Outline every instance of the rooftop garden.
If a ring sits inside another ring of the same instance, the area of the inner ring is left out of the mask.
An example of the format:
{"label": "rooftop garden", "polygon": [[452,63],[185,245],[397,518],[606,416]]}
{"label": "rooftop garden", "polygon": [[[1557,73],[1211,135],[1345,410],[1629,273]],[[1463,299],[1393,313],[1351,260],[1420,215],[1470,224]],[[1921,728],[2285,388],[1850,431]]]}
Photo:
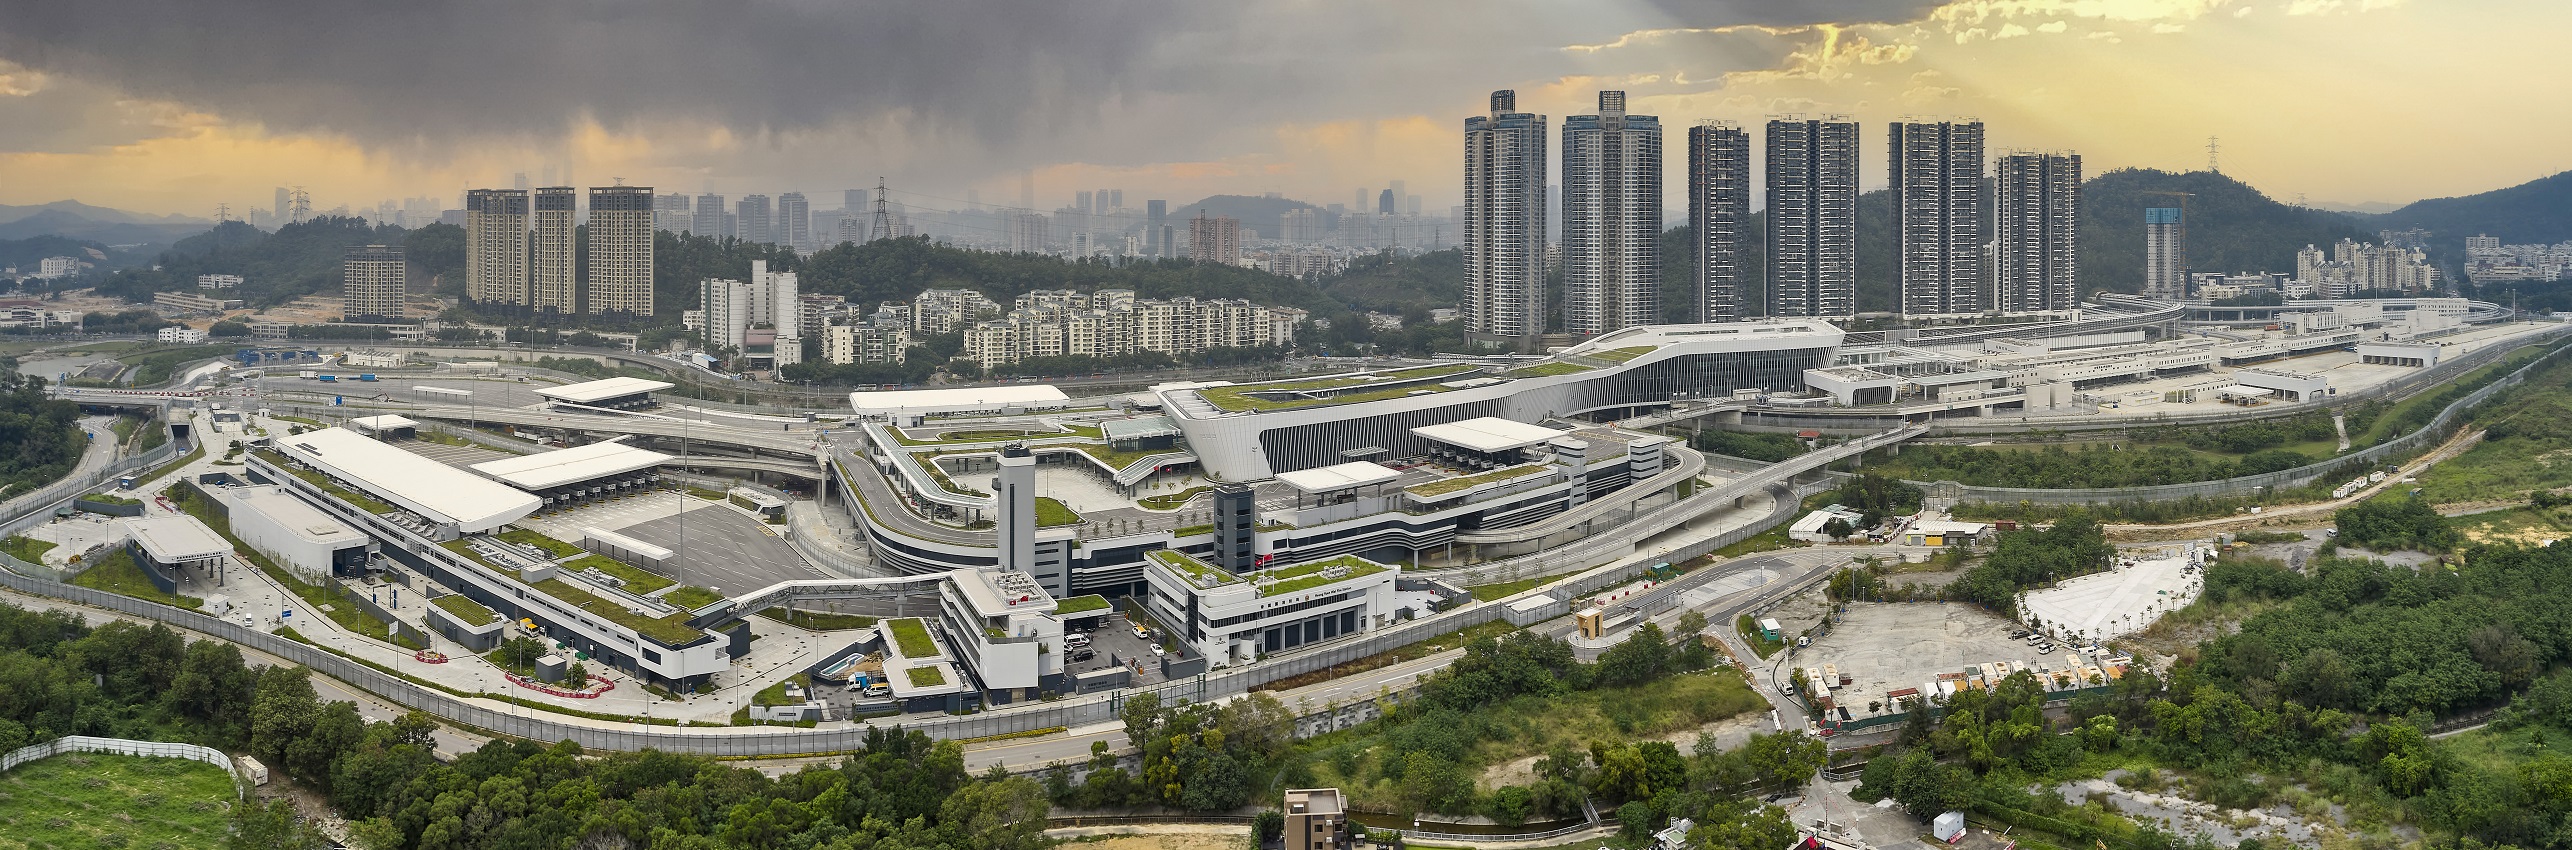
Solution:
{"label": "rooftop garden", "polygon": [[890,633],[901,654],[908,659],[931,659],[940,657],[940,653],[931,637],[923,620],[915,617],[883,621],[883,625]]}
{"label": "rooftop garden", "polygon": [[918,687],[931,687],[945,684],[946,680],[942,672],[937,667],[915,667],[907,669],[906,674],[911,685]]}
{"label": "rooftop garden", "polygon": [[1587,353],[1582,356],[1614,363],[1625,363],[1656,350],[1658,346],[1649,345],[1627,347],[1603,351]]}
{"label": "rooftop garden", "polygon": [[1470,364],[1444,364],[1356,376],[1346,376],[1203,388],[1196,391],[1211,404],[1226,411],[1251,411],[1278,410],[1328,404],[1354,403],[1401,397],[1417,391],[1442,391],[1447,388],[1436,386],[1401,385],[1349,393],[1327,398],[1266,399],[1252,395],[1263,393],[1299,393],[1341,389],[1442,377],[1459,377],[1479,371],[1481,367]]}
{"label": "rooftop garden", "polygon": [[93,493],[81,497],[81,500],[103,504],[126,506],[141,505],[141,500],[131,498],[102,493]]}
{"label": "rooftop garden", "polygon": [[[1268,570],[1261,574],[1275,580],[1259,588],[1261,596],[1273,596],[1302,591],[1334,582],[1366,576],[1386,571],[1387,567],[1352,556],[1341,556],[1333,559]],[[1346,568],[1348,573],[1337,576],[1327,576],[1324,572],[1335,567]]]}
{"label": "rooftop garden", "polygon": [[947,444],[984,442],[1000,440],[1065,436],[1060,432],[1050,432],[1022,429],[995,429],[947,431],[937,437],[928,439],[914,438],[902,433],[899,429],[891,429],[897,441],[906,446],[923,446]]}
{"label": "rooftop garden", "polygon": [[1061,615],[1080,614],[1109,608],[1110,604],[1106,598],[1097,594],[1090,594],[1058,600],[1056,614]]}
{"label": "rooftop garden", "polygon": [[470,625],[486,625],[501,621],[501,616],[487,607],[461,594],[451,594],[434,599],[432,603]]}
{"label": "rooftop garden", "polygon": [[1037,527],[1054,527],[1080,524],[1082,516],[1055,498],[1038,496],[1034,500]]}
{"label": "rooftop garden", "polygon": [[369,496],[333,483],[328,476],[318,471],[299,466],[283,454],[272,449],[258,449],[252,452],[277,467],[368,513],[379,515],[396,511],[393,506]]}
{"label": "rooftop garden", "polygon": [[685,624],[690,615],[686,612],[660,617],[633,613],[620,604],[600,597],[560,579],[547,579],[530,585],[566,605],[572,606],[592,615],[629,628],[655,641],[674,647],[686,645],[704,636],[705,632]]}
{"label": "rooftop garden", "polygon": [[1437,496],[1455,492],[1483,484],[1514,480],[1542,473],[1549,469],[1545,463],[1532,463],[1480,473],[1476,475],[1448,478],[1411,486],[1406,491],[1418,496]]}
{"label": "rooftop garden", "polygon": [[1566,361],[1547,361],[1507,371],[1506,376],[1514,378],[1524,378],[1575,374],[1593,370],[1594,367]]}
{"label": "rooftop garden", "polygon": [[594,554],[590,554],[562,564],[563,568],[577,573],[589,569],[596,569],[623,582],[624,589],[638,595],[644,595],[670,586],[676,582],[617,560]]}
{"label": "rooftop garden", "polygon": [[1147,552],[1147,556],[1157,563],[1172,571],[1188,577],[1194,582],[1204,579],[1211,580],[1211,587],[1240,581],[1239,577],[1179,551],[1170,549],[1157,549]]}
{"label": "rooftop garden", "polygon": [[544,551],[550,557],[559,559],[577,554],[581,551],[577,546],[525,528],[512,527],[494,535],[498,539],[510,543],[528,546]]}
{"label": "rooftop garden", "polygon": [[726,599],[719,592],[693,586],[683,586],[659,597],[664,602],[692,612]]}

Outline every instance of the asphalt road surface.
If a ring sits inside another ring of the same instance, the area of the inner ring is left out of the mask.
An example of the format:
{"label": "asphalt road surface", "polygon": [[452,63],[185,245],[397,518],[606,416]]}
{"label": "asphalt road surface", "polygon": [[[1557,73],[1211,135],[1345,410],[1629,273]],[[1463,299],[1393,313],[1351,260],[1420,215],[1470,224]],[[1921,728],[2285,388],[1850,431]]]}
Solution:
{"label": "asphalt road surface", "polygon": [[730,595],[745,593],[788,580],[822,579],[831,577],[801,560],[791,546],[750,519],[720,506],[710,506],[620,529],[618,533],[678,552],[671,569],[673,579]]}

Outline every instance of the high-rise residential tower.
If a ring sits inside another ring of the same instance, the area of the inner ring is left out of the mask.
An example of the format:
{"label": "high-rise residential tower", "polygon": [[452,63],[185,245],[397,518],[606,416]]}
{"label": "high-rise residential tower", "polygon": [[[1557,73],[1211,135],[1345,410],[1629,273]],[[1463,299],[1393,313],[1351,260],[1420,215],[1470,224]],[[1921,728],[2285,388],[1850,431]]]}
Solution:
{"label": "high-rise residential tower", "polygon": [[1465,120],[1465,209],[1463,252],[1466,276],[1463,309],[1467,340],[1498,343],[1532,351],[1546,326],[1544,295],[1544,261],[1546,252],[1547,122],[1545,116],[1517,111],[1514,91],[1502,90],[1491,93],[1488,114]]}
{"label": "high-rise residential tower", "polygon": [[1190,258],[1196,262],[1238,266],[1241,256],[1240,229],[1238,220],[1230,217],[1208,217],[1201,213],[1198,217],[1190,221]]}
{"label": "high-rise residential tower", "polygon": [[1048,219],[1043,215],[1030,212],[1022,212],[1011,217],[1010,245],[1013,253],[1041,253],[1045,251],[1050,240]]}
{"label": "high-rise residential tower", "polygon": [[[2150,298],[2176,300],[2185,297],[2188,266],[2185,244],[2186,236],[2183,208],[2148,208],[2144,211],[2147,244],[2146,271],[2143,294]],[[2309,275],[2299,270],[2299,277],[2309,279]]]}
{"label": "high-rise residential tower", "polygon": [[1778,118],[1766,123],[1765,210],[1766,314],[1770,316],[1851,318],[1856,313],[1856,203],[1858,192],[1859,125],[1841,116],[1818,119]]}
{"label": "high-rise residential tower", "polygon": [[534,190],[528,296],[524,305],[539,314],[569,314],[577,311],[577,191],[571,187],[545,187]]}
{"label": "high-rise residential tower", "polygon": [[1984,310],[1983,288],[1987,278],[1984,263],[1988,214],[1984,198],[1984,131],[1981,122],[1902,121],[1889,125],[1889,184],[1893,193],[1892,204],[1898,311],[1906,316],[1976,316]]}
{"label": "high-rise residential tower", "polygon": [[736,202],[737,229],[736,236],[742,241],[758,243],[774,243],[776,239],[772,231],[772,208],[770,198],[763,194],[751,194]]}
{"label": "high-rise residential tower", "polygon": [[405,317],[404,304],[409,277],[404,248],[380,245],[347,247],[343,259],[343,312],[345,322],[376,322],[399,321]]}
{"label": "high-rise residential tower", "polygon": [[1658,117],[1627,114],[1623,91],[1599,92],[1599,114],[1568,116],[1562,125],[1562,186],[1564,330],[1576,336],[1592,336],[1659,321],[1658,281],[1662,186],[1662,138]]}
{"label": "high-rise residential tower", "polygon": [[689,230],[694,235],[713,238],[728,236],[723,227],[726,205],[724,195],[708,193],[697,197]]}
{"label": "high-rise residential tower", "polygon": [[1998,308],[2007,313],[2063,313],[2075,309],[2078,290],[2078,224],[2082,161],[2077,154],[2014,152],[1998,158],[1995,171],[1996,245],[1994,256]]}
{"label": "high-rise residential tower", "polygon": [[1692,241],[1698,265],[1694,297],[1698,322],[1734,321],[1741,318],[1741,289],[1751,270],[1746,267],[1749,238],[1751,167],[1749,135],[1738,124],[1708,120],[1690,129],[1688,141],[1689,171],[1688,195]]}
{"label": "high-rise residential tower", "polygon": [[518,306],[528,304],[529,274],[529,192],[522,190],[479,189],[468,191],[466,208],[467,298],[477,303]]}
{"label": "high-rise residential tower", "polygon": [[788,192],[777,196],[776,221],[773,226],[772,240],[800,251],[813,251],[809,203],[801,192]]}
{"label": "high-rise residential tower", "polygon": [[593,314],[618,314],[648,318],[654,311],[654,230],[651,187],[611,186],[589,189],[589,237],[588,278],[583,297],[583,310]]}

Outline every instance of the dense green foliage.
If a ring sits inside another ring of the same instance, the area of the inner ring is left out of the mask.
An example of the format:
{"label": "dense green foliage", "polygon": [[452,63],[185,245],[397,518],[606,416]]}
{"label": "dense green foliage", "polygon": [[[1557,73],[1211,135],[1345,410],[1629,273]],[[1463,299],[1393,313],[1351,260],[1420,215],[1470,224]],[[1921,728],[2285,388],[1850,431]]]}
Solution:
{"label": "dense green foliage", "polygon": [[1457,308],[1462,302],[1463,266],[1460,248],[1404,257],[1382,254],[1355,258],[1342,273],[1322,279],[1318,284],[1324,293],[1354,309],[1404,315],[1440,308]]}
{"label": "dense green foliage", "polygon": [[2101,528],[2085,514],[2075,514],[2055,521],[2050,527],[2002,533],[1991,555],[1949,586],[1948,596],[2003,611],[2015,610],[2019,591],[2065,578],[2106,569],[2114,556],[2115,548],[2106,543]]}
{"label": "dense green foliage", "polygon": [[2051,445],[2038,448],[1998,448],[1926,444],[1903,447],[1899,454],[1884,458],[1876,468],[1907,480],[1926,481],[1951,480],[1979,486],[2054,489],[2113,488],[2209,481],[2247,474],[2245,462],[2212,457],[2175,446],[2088,445],[2072,449]]}
{"label": "dense green foliage", "polygon": [[1836,492],[1838,503],[1864,514],[1860,526],[1874,527],[1883,517],[1916,513],[1923,505],[1924,494],[1920,487],[1870,470],[1845,481]]}
{"label": "dense green foliage", "polygon": [[[444,764],[430,755],[434,722],[418,712],[387,723],[367,723],[351,703],[319,701],[303,668],[248,668],[236,647],[215,641],[185,642],[169,628],[114,621],[91,630],[71,615],[0,606],[0,749],[68,734],[190,741],[248,753],[320,794],[347,815],[362,847],[437,850],[594,847],[708,848],[946,848],[950,850],[1032,850],[1042,846],[1048,804],[1031,780],[968,776],[959,745],[896,729],[870,729],[864,747],[837,766],[813,765],[776,779],[706,758],[648,751],[587,757],[575,746],[496,742]],[[271,812],[251,808],[236,825],[253,834],[272,836],[263,848],[302,846],[300,838],[280,832]]]}
{"label": "dense green foliage", "polygon": [[236,274],[245,279],[234,295],[258,306],[281,304],[306,295],[337,291],[344,276],[344,249],[376,243],[408,247],[413,238],[420,241],[420,251],[406,253],[414,282],[424,286],[439,276],[458,277],[462,266],[461,229],[448,225],[432,225],[408,232],[401,227],[372,225],[362,218],[325,216],[287,225],[270,234],[240,221],[224,222],[202,234],[180,240],[156,259],[156,265],[118,271],[100,285],[99,293],[148,302],[154,292],[197,291],[196,278],[203,274]]}
{"label": "dense green foliage", "polygon": [[2430,246],[2434,256],[2446,263],[2463,256],[2463,240],[2470,235],[2498,236],[2504,244],[2559,241],[2572,231],[2572,172],[2561,172],[2511,187],[2466,196],[2420,200],[2392,212],[2370,217],[2370,227],[2385,229],[2423,228],[2431,232]]}
{"label": "dense green foliage", "polygon": [[2386,496],[2365,501],[2335,511],[2334,521],[2339,531],[2338,542],[2383,551],[2414,549],[2432,552],[2444,552],[2456,546],[2462,537],[2434,507],[2419,498]]}
{"label": "dense green foliage", "polygon": [[67,475],[86,448],[82,429],[76,425],[78,406],[72,402],[45,398],[45,381],[11,371],[0,374],[0,448],[0,484],[9,492],[22,492],[40,488]]}
{"label": "dense green foliage", "polygon": [[2182,173],[2132,168],[2107,171],[2083,182],[2080,261],[2085,288],[2132,292],[2143,282],[2145,249],[2143,209],[2180,206],[2180,198],[2147,192],[2174,191],[2193,193],[2185,202],[2187,265],[2198,272],[2294,271],[2296,251],[2309,244],[2326,247],[2344,237],[2374,242],[2376,228],[2346,214],[2291,206],[2229,176],[2204,170]]}
{"label": "dense green foliage", "polygon": [[1789,434],[1741,432],[1716,429],[1697,432],[1691,439],[1692,447],[1707,452],[1758,461],[1773,463],[1784,461],[1806,450],[1802,442]]}

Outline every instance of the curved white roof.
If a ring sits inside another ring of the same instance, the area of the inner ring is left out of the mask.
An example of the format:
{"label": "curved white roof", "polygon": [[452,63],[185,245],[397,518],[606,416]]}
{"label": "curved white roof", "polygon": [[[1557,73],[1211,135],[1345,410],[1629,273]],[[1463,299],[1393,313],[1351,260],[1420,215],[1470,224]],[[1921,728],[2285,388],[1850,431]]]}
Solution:
{"label": "curved white roof", "polygon": [[1542,426],[1494,417],[1481,417],[1462,421],[1411,428],[1411,433],[1422,438],[1480,452],[1496,452],[1532,446],[1565,436],[1566,432]]}
{"label": "curved white roof", "polygon": [[475,472],[521,489],[540,490],[653,468],[669,461],[671,456],[617,442],[601,442],[587,445],[480,463],[471,467]]}
{"label": "curved white roof", "polygon": [[672,383],[628,377],[614,377],[606,379],[572,384],[559,387],[538,388],[533,391],[540,396],[557,401],[578,404],[586,404],[674,388]]}
{"label": "curved white roof", "polygon": [[1030,384],[938,389],[856,392],[850,394],[851,405],[858,414],[922,414],[956,412],[998,411],[1013,409],[1053,409],[1067,406],[1070,398],[1054,385]]}
{"label": "curved white roof", "polygon": [[1331,492],[1395,481],[1401,477],[1401,471],[1371,462],[1358,461],[1283,473],[1277,476],[1278,481],[1305,493]]}
{"label": "curved white roof", "polygon": [[273,440],[276,447],[287,455],[355,485],[374,496],[442,524],[453,524],[466,533],[489,531],[530,514],[543,505],[539,497],[342,428],[330,428]]}

